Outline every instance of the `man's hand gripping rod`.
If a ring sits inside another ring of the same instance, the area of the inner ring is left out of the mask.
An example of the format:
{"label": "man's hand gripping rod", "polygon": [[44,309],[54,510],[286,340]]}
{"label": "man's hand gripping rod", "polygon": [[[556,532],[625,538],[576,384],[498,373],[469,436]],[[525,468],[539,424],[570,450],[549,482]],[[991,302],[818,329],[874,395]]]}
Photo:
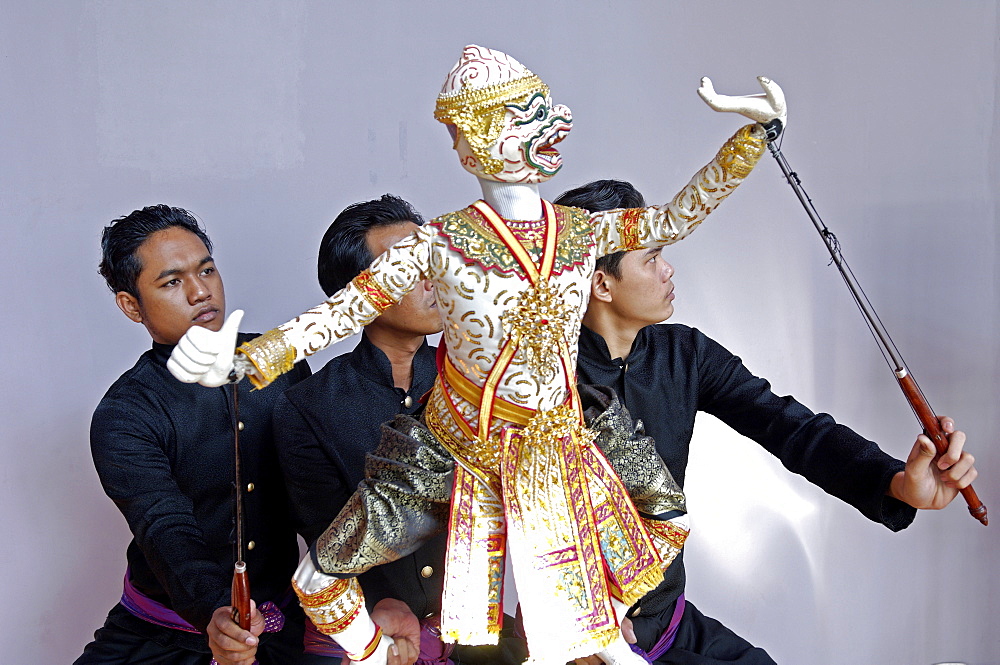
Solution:
{"label": "man's hand gripping rod", "polygon": [[[948,450],[948,441],[940,426],[939,421],[916,382],[908,370],[899,353],[843,257],[837,240],[822,221],[802,186],[796,173],[791,170],[776,141],[782,130],[780,119],[764,124],[766,130],[769,150],[827,247],[833,262],[837,267],[882,351],[915,415],[940,455]],[[984,525],[988,524],[987,510],[971,485],[959,491],[968,504],[970,514]]]}

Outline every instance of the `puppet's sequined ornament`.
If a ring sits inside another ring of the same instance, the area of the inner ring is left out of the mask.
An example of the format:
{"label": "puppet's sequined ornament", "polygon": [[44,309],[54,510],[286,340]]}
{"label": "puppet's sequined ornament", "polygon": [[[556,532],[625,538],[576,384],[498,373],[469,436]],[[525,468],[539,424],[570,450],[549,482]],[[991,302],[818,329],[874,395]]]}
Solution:
{"label": "puppet's sequined ornament", "polygon": [[569,318],[569,310],[556,285],[543,282],[522,292],[517,301],[501,318],[505,333],[518,348],[518,353],[525,363],[542,381],[547,382],[554,378],[559,369],[561,348],[566,344],[566,329]]}

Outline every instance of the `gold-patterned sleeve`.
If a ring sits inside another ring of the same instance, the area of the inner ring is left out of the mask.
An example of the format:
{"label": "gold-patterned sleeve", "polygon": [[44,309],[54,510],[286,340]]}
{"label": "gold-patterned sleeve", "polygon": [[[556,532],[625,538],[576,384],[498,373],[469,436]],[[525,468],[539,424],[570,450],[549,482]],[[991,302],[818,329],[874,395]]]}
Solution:
{"label": "gold-patterned sleeve", "polygon": [[749,174],[766,150],[765,132],[759,124],[754,123],[740,128],[722,147],[713,160],[700,170],[678,194],[666,205],[629,209],[619,209],[595,213],[592,217],[597,239],[597,250],[599,255],[672,244],[690,234]]}
{"label": "gold-patterned sleeve", "polygon": [[364,479],[338,515],[311,547],[321,572],[339,576],[351,576],[363,573],[374,566],[394,561],[415,551],[426,541],[446,529],[453,482],[454,459],[423,423],[401,413],[391,422],[383,425],[380,445],[366,457]]}
{"label": "gold-patterned sleeve", "polygon": [[356,333],[414,288],[430,272],[430,255],[436,231],[432,227],[424,226],[405,238],[381,255],[347,286],[319,305],[305,312],[294,319],[240,346],[236,351],[253,366],[248,376],[255,387],[260,388],[269,384],[279,375],[290,370],[294,363]]}
{"label": "gold-patterned sleeve", "polygon": [[635,421],[613,391],[607,387],[578,384],[577,389],[588,428],[596,433],[595,443],[621,480],[640,515],[645,519],[663,519],[673,514],[687,512],[685,496],[657,451],[653,439],[645,434],[640,420]]}

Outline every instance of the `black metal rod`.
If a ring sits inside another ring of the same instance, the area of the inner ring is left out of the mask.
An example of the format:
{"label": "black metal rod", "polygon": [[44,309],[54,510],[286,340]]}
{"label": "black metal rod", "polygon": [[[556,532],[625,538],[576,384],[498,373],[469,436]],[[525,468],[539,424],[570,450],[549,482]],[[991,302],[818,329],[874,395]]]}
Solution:
{"label": "black metal rod", "polygon": [[903,360],[888,334],[843,258],[834,236],[829,230],[816,211],[811,200],[805,192],[796,173],[792,171],[779,147],[773,141],[768,143],[769,150],[778,164],[788,183],[796,195],[826,246],[833,262],[842,276],[856,303],[866,320],[871,330],[895,372],[907,371]]}

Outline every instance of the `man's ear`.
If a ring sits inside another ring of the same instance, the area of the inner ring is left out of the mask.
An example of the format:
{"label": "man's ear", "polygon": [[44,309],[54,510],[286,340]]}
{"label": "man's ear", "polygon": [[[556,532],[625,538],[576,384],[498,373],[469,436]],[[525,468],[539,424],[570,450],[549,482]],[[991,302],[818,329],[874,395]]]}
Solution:
{"label": "man's ear", "polygon": [[137,297],[124,291],[120,291],[116,293],[115,300],[116,304],[129,319],[137,323],[142,323],[143,321],[138,299]]}
{"label": "man's ear", "polygon": [[596,269],[592,278],[592,289],[591,300],[598,300],[602,302],[609,303],[613,300],[612,285],[613,276],[608,275],[604,270]]}

